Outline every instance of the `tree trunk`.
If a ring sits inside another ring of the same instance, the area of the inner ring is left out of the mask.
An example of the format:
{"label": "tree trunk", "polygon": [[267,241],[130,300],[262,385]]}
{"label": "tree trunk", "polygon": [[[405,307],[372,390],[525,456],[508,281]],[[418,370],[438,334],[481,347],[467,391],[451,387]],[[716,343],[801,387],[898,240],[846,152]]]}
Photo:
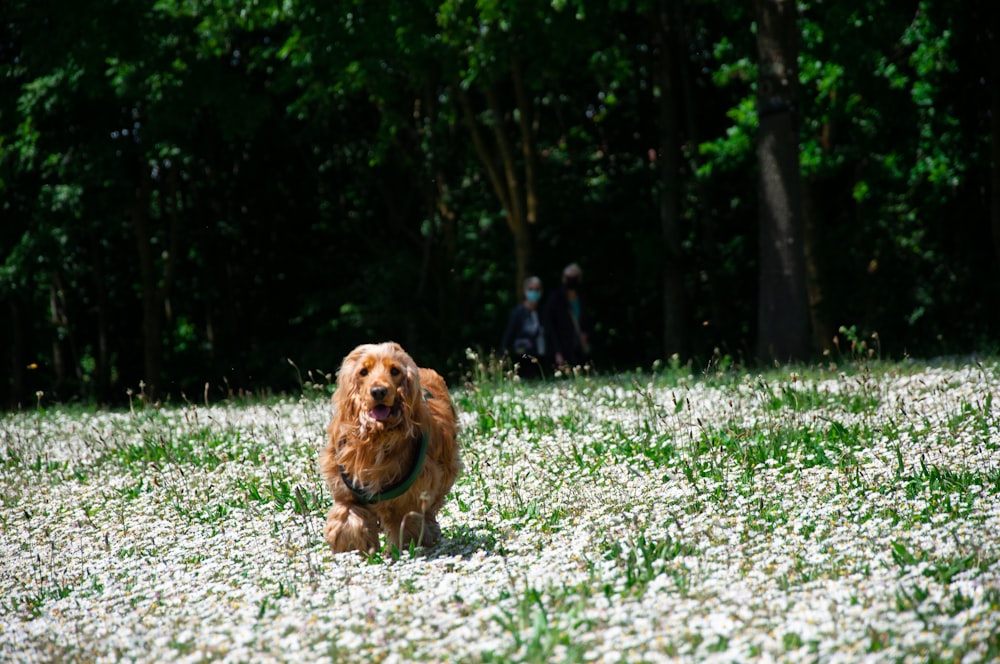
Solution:
{"label": "tree trunk", "polygon": [[657,161],[660,180],[659,211],[664,260],[662,277],[663,293],[663,330],[664,358],[676,355],[686,358],[688,353],[687,324],[687,300],[683,281],[684,271],[682,265],[683,255],[681,245],[680,135],[677,87],[675,81],[677,44],[676,26],[665,1],[660,1],[652,21],[656,31],[655,37],[659,53],[656,69],[659,90],[659,157]]}
{"label": "tree trunk", "polygon": [[52,333],[52,361],[55,378],[55,386],[64,387],[67,377],[66,360],[62,341],[59,330],[63,325],[60,310],[58,289],[54,275],[49,286],[50,322]]}
{"label": "tree trunk", "polygon": [[518,124],[520,132],[524,174],[525,219],[529,225],[537,222],[538,214],[538,199],[536,189],[536,163],[537,159],[535,143],[535,129],[533,117],[533,104],[527,91],[524,79],[523,64],[518,58],[514,58],[512,65],[512,77],[518,111]]}
{"label": "tree trunk", "polygon": [[809,319],[803,247],[803,210],[798,145],[798,131],[795,107],[797,88],[797,12],[794,0],[755,0],[759,62],[758,102],[759,128],[757,152],[760,172],[759,195],[759,258],[758,357],[761,361],[798,361],[806,358],[809,346]]}
{"label": "tree trunk", "polygon": [[28,368],[29,360],[27,339],[29,335],[25,333],[27,318],[23,302],[16,295],[9,298],[11,322],[11,346],[10,350],[11,374],[11,390],[7,400],[10,405],[22,405],[28,402],[26,372]]}
{"label": "tree trunk", "polygon": [[165,321],[169,324],[173,323],[174,317],[173,307],[171,301],[173,283],[175,282],[180,250],[179,244],[183,217],[182,213],[183,201],[180,185],[179,169],[175,166],[166,169],[166,179],[168,186],[166,209],[169,218],[168,251],[165,258],[164,273],[161,289],[160,299],[163,304]]}
{"label": "tree trunk", "polygon": [[167,185],[165,194],[161,192],[161,198],[166,225],[165,250],[162,263],[158,261],[153,246],[154,232],[150,212],[152,186],[148,173],[139,173],[142,180],[136,189],[133,211],[133,222],[137,242],[142,292],[143,318],[144,394],[147,399],[154,401],[159,398],[162,391],[162,363],[164,351],[163,339],[164,323],[173,322],[174,316],[170,298],[177,271],[183,216],[182,211],[183,201],[177,169],[172,167],[164,170]]}
{"label": "tree trunk", "polygon": [[[513,238],[516,270],[516,292],[520,292],[521,285],[529,273],[532,257],[532,240],[529,226],[537,221],[537,204],[534,164],[536,160],[533,136],[534,132],[530,108],[519,108],[519,122],[522,139],[521,153],[525,161],[524,170],[525,177],[524,194],[518,177],[517,166],[510,140],[504,128],[504,116],[498,95],[492,87],[486,91],[487,102],[493,118],[493,132],[496,156],[488,145],[478,124],[467,93],[457,85],[459,102],[465,124],[470,133],[474,148],[486,170],[488,179],[504,210],[506,222]],[[521,105],[527,104],[527,94],[517,65],[515,65],[515,96],[521,99]]]}
{"label": "tree trunk", "polygon": [[99,244],[95,235],[90,236],[90,252],[92,259],[91,271],[95,292],[95,299],[97,318],[97,349],[95,361],[95,396],[99,402],[106,402],[110,397],[109,311],[107,287],[103,273],[102,264],[103,257],[100,251]]}
{"label": "tree trunk", "polygon": [[813,346],[824,352],[832,349],[833,329],[824,303],[823,280],[818,254],[821,234],[822,216],[816,203],[815,184],[803,182],[803,202],[804,228],[803,243],[810,321],[813,338]]}
{"label": "tree trunk", "polygon": [[[680,86],[679,99],[683,113],[681,154],[686,156],[689,173],[697,173],[705,160],[698,148],[701,144],[700,111],[698,104],[701,95],[691,66],[679,44],[685,43],[687,32],[683,0],[669,0],[669,9],[678,41],[675,45],[678,60],[677,77]],[[693,209],[695,217],[693,223],[700,247],[701,260],[711,264],[720,262],[717,223],[713,215],[709,201],[713,199],[709,178],[691,177],[695,197],[701,203]],[[700,306],[708,310],[708,319],[702,322],[718,330],[726,330],[727,319],[731,317],[729,302],[724,300],[713,270],[707,270],[696,297],[701,298]],[[690,304],[694,295],[688,291],[686,295],[688,307],[688,325],[692,324]],[[687,341],[690,345],[691,332],[687,331]]]}
{"label": "tree trunk", "polygon": [[990,60],[991,64],[990,71],[993,80],[989,81],[992,92],[991,99],[991,117],[990,121],[992,162],[991,167],[991,209],[990,213],[995,259],[1000,266],[1000,79],[1000,15],[1000,11],[993,7],[989,10],[990,18],[989,24]]}
{"label": "tree trunk", "polygon": [[[51,321],[54,333],[53,350],[53,359],[59,383],[63,384],[69,376],[70,368],[78,382],[82,384],[83,378],[82,367],[76,339],[75,327],[69,320],[69,309],[66,299],[66,288],[57,269],[51,275],[50,295]],[[69,350],[69,355],[67,359],[65,351],[67,346]]]}
{"label": "tree trunk", "polygon": [[162,365],[162,328],[163,306],[160,290],[157,285],[156,264],[153,254],[152,239],[153,233],[149,217],[150,191],[151,187],[148,175],[144,172],[139,174],[142,180],[136,189],[132,215],[134,229],[136,236],[139,261],[143,316],[142,326],[143,340],[143,392],[147,398],[153,400],[157,398],[160,386]]}

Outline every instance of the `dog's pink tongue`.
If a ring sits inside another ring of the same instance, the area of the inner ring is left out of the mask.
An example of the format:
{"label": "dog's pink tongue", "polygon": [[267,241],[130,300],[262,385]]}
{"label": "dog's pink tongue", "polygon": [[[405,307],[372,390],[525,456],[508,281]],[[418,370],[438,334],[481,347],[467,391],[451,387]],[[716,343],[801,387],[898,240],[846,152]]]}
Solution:
{"label": "dog's pink tongue", "polygon": [[383,405],[379,405],[372,409],[370,412],[371,417],[377,421],[383,421],[389,417],[391,410],[389,406]]}

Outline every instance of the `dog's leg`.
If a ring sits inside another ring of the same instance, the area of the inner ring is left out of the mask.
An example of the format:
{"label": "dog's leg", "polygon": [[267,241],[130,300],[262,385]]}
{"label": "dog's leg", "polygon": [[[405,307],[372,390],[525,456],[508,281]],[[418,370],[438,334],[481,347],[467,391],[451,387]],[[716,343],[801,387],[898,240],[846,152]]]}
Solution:
{"label": "dog's leg", "polygon": [[330,546],[334,553],[356,550],[364,553],[375,553],[378,547],[379,526],[377,517],[373,512],[361,506],[353,504],[335,503],[328,513],[324,531],[325,539]]}
{"label": "dog's leg", "polygon": [[432,547],[439,541],[441,534],[440,528],[434,516],[417,512],[409,512],[402,518],[398,524],[391,524],[386,527],[389,543],[396,545],[402,550],[407,549],[413,542],[425,547]]}
{"label": "dog's leg", "polygon": [[441,530],[434,514],[425,515],[421,544],[425,547],[431,547],[437,544],[441,537]]}

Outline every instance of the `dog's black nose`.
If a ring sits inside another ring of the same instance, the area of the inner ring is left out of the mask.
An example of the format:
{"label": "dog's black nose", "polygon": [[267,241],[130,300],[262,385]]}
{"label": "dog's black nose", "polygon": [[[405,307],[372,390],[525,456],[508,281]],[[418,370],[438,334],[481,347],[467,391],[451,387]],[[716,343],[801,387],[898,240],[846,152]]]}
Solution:
{"label": "dog's black nose", "polygon": [[386,396],[388,391],[387,387],[381,386],[376,386],[371,388],[370,393],[373,398],[377,401],[382,401]]}

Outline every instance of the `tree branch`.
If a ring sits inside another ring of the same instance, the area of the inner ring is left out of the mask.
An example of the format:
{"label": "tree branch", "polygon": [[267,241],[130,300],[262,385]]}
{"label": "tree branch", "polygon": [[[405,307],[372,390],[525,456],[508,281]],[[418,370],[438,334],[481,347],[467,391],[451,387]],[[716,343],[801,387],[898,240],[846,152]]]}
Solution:
{"label": "tree branch", "polygon": [[456,84],[458,92],[458,99],[465,123],[470,133],[475,151],[484,165],[489,179],[509,219],[512,209],[509,193],[506,188],[498,170],[494,159],[486,145],[479,127],[476,122],[466,90],[462,90],[460,85]]}
{"label": "tree branch", "polygon": [[486,92],[488,104],[494,119],[493,126],[494,134],[505,178],[510,206],[508,210],[508,222],[515,233],[524,222],[525,217],[524,204],[520,195],[520,188],[515,169],[515,165],[509,140],[504,131],[502,120],[503,116],[495,88],[491,86]]}

